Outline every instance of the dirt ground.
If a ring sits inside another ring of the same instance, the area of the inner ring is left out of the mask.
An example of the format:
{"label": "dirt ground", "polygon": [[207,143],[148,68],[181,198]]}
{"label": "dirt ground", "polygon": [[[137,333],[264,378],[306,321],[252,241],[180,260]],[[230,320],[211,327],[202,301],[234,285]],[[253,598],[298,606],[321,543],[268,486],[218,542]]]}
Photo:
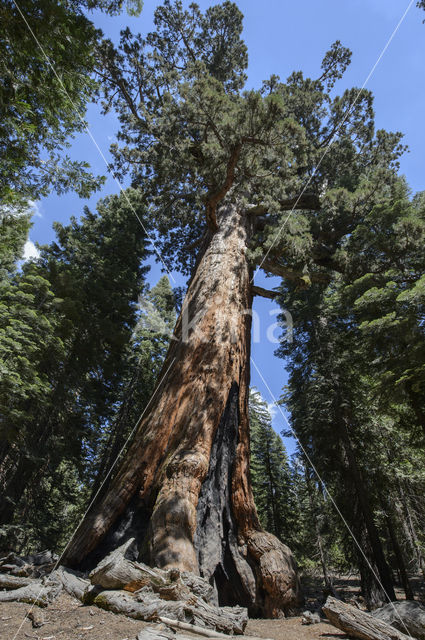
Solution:
{"label": "dirt ground", "polygon": [[[25,640],[29,638],[36,640],[134,640],[141,629],[154,624],[132,619],[120,614],[114,614],[92,606],[84,606],[78,601],[63,593],[44,610],[34,606],[33,610],[44,618],[44,625],[38,628],[33,628],[32,623],[25,615],[31,610],[31,605],[13,602],[9,603],[0,603],[0,640]],[[343,639],[348,637],[326,622],[313,625],[301,625],[301,616],[282,620],[260,620],[250,619],[244,634],[274,640],[313,640],[338,638]],[[305,609],[315,610],[319,608],[324,600],[321,577],[304,576],[302,580],[305,597]],[[360,590],[359,579],[355,576],[334,577],[334,586],[341,597],[348,601],[359,596]],[[425,603],[425,587],[422,577],[417,576],[411,578],[416,599]],[[403,599],[403,594],[400,589],[396,589],[397,598]],[[194,640],[201,639],[193,635]]]}
{"label": "dirt ground", "polygon": [[[25,617],[27,612],[31,609],[31,605],[13,602],[0,604],[0,640],[24,640],[31,638],[38,640],[133,640],[141,629],[152,624],[132,619],[120,614],[114,614],[92,606],[85,606],[65,594],[61,594],[47,609],[34,608],[38,614],[42,613],[45,624],[39,628],[33,628],[30,620]],[[322,623],[309,626],[302,625],[300,617],[281,620],[250,620],[244,634],[277,640],[308,640],[340,638],[348,637],[327,623]]]}

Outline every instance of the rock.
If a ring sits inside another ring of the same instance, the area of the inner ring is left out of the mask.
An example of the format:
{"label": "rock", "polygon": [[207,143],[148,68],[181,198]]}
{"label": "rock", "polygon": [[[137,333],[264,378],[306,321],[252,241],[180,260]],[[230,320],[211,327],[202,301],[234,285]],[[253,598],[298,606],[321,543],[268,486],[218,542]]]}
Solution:
{"label": "rock", "polygon": [[45,624],[44,617],[42,613],[34,609],[33,609],[28,612],[26,617],[31,620],[33,629],[34,628],[39,628]]}
{"label": "rock", "polygon": [[413,601],[398,601],[386,605],[374,611],[371,616],[387,623],[406,634],[409,634],[418,640],[425,640],[425,607],[420,603]]}
{"label": "rock", "polygon": [[316,624],[321,622],[320,616],[318,613],[314,613],[310,611],[304,611],[302,615],[302,619],[301,622],[303,625],[307,625]]}

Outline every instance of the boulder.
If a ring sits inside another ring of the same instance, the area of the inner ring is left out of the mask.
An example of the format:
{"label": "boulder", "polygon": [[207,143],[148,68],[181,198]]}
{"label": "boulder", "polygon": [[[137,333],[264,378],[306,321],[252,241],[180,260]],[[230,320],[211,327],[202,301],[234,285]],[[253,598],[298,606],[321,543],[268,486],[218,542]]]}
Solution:
{"label": "boulder", "polygon": [[425,640],[425,607],[420,603],[413,601],[396,601],[388,604],[376,610],[372,613],[373,617],[383,621],[406,634],[409,634],[418,640]]}

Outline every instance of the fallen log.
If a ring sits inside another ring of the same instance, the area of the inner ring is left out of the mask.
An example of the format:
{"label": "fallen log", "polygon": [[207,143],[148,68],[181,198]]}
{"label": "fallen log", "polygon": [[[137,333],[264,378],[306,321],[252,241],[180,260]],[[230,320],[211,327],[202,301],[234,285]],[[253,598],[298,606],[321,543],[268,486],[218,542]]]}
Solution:
{"label": "fallen log", "polygon": [[19,556],[18,557],[15,553],[11,552],[6,556],[0,558],[0,567],[5,567],[3,566],[7,565],[15,567],[21,567],[26,565],[27,564],[25,560]]}
{"label": "fallen log", "polygon": [[0,602],[9,602],[13,601],[24,602],[30,604],[34,604],[41,607],[45,607],[58,596],[62,589],[61,583],[53,580],[44,579],[41,581],[36,581],[26,586],[10,591],[0,592]]}
{"label": "fallen log", "polygon": [[60,582],[65,592],[74,597],[82,601],[84,601],[86,595],[92,586],[88,580],[83,578],[81,573],[62,567],[57,567],[59,568],[52,572],[50,579]]}
{"label": "fallen log", "polygon": [[102,591],[94,598],[93,603],[100,607],[115,613],[123,613],[131,617],[147,621],[157,621],[162,617],[177,621],[188,622],[192,624],[199,624],[201,627],[223,632],[229,635],[238,634],[243,634],[248,618],[246,609],[239,607],[216,607],[209,605],[195,595],[184,601],[175,601],[163,600],[148,587],[144,587],[140,592],[132,594],[125,591]]}
{"label": "fallen log", "polygon": [[[228,635],[188,623],[183,622],[174,620],[162,616],[158,619],[162,622],[167,626],[191,632],[191,633],[211,638],[216,638],[221,639],[228,640]],[[253,636],[249,636],[243,635],[240,640],[260,640],[259,638]],[[184,636],[180,636],[180,634],[173,636],[178,640],[182,640]],[[263,638],[261,640],[269,640],[271,639]]]}
{"label": "fallen log", "polygon": [[[144,571],[138,568],[136,563],[126,558],[126,554],[130,551],[135,539],[131,539],[107,555],[96,567],[89,575],[90,580],[93,585],[98,585],[108,589],[124,589],[130,591],[135,591],[139,588],[148,584],[150,580],[155,578],[155,572],[148,567]],[[162,584],[163,580],[159,573],[157,580]]]}
{"label": "fallen log", "polygon": [[148,627],[140,631],[137,636],[137,640],[190,640],[181,636],[177,635],[172,631],[168,628],[163,625],[158,625],[155,627]]}
{"label": "fallen log", "polygon": [[90,580],[93,585],[98,585],[106,589],[123,589],[130,592],[135,592],[146,586],[150,587],[154,592],[159,594],[161,598],[168,600],[186,600],[193,594],[214,605],[215,595],[213,587],[204,579],[188,572],[181,572],[177,569],[171,569],[167,571],[156,568],[154,569],[142,563],[133,561],[125,556],[131,553],[135,542],[134,537],[106,556],[89,575]]}
{"label": "fallen log", "polygon": [[331,624],[344,632],[351,637],[363,640],[408,640],[411,636],[406,635],[397,629],[387,623],[375,618],[369,613],[365,612],[332,597],[328,597],[325,604],[322,609]]}
{"label": "fallen log", "polygon": [[36,566],[49,565],[54,564],[58,560],[58,556],[48,549],[43,551],[35,554],[31,554],[20,558],[20,561],[30,565]]}
{"label": "fallen log", "polygon": [[0,574],[0,589],[14,590],[19,588],[24,587],[34,582],[33,578],[25,577],[20,577],[12,575],[6,574]]}

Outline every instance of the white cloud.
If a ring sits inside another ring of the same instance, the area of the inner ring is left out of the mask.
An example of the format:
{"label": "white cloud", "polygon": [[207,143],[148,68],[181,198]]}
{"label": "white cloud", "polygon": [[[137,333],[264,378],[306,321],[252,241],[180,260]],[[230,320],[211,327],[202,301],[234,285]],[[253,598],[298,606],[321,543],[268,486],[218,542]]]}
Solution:
{"label": "white cloud", "polygon": [[270,414],[272,419],[275,418],[278,412],[278,409],[275,403],[276,402],[271,402],[267,404],[267,408]]}
{"label": "white cloud", "polygon": [[24,247],[23,258],[24,260],[37,259],[41,256],[39,251],[33,242],[29,239],[25,243]]}
{"label": "white cloud", "polygon": [[29,208],[33,216],[40,218],[44,217],[43,216],[41,210],[41,203],[34,201],[30,200],[28,203]]}

